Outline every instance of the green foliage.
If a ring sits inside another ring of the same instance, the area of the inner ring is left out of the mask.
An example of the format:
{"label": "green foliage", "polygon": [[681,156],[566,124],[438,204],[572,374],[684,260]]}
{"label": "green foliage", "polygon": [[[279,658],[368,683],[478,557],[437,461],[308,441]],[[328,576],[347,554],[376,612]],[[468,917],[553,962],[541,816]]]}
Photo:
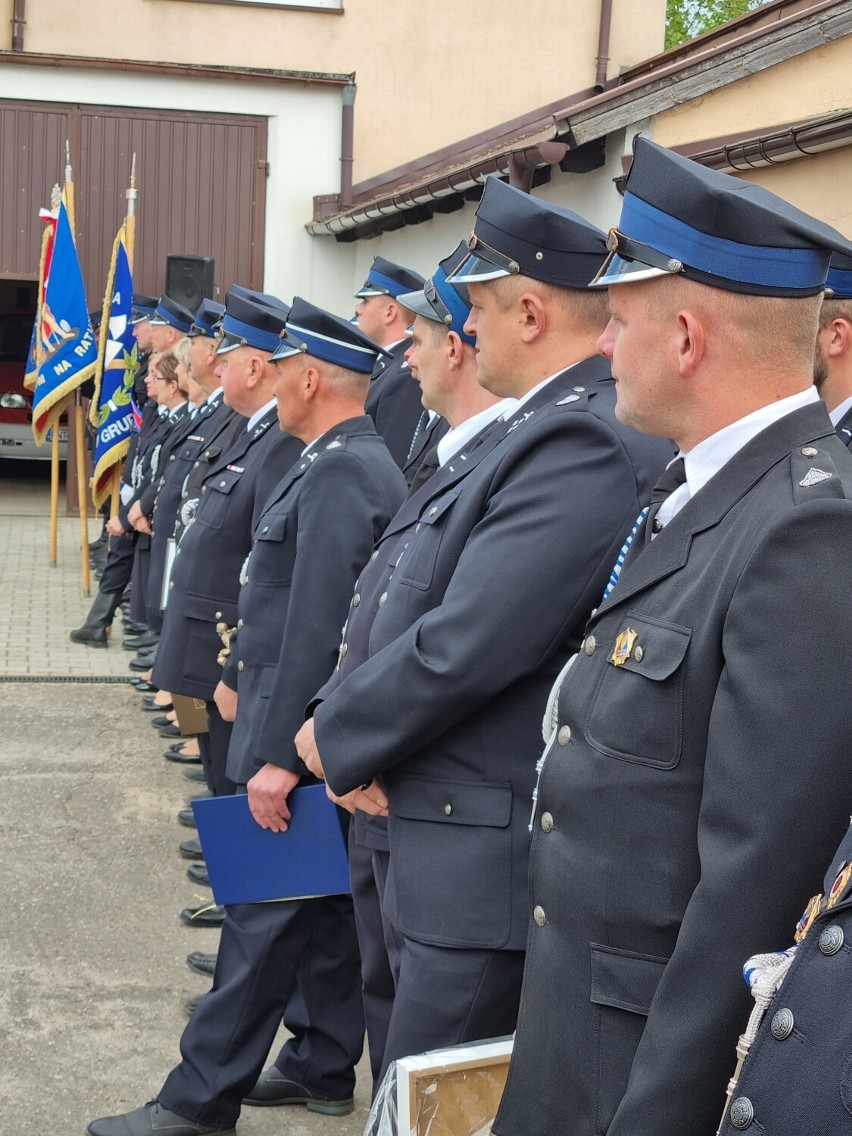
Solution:
{"label": "green foliage", "polygon": [[665,45],[666,49],[676,46],[699,35],[708,30],[742,16],[760,6],[766,0],[667,0]]}

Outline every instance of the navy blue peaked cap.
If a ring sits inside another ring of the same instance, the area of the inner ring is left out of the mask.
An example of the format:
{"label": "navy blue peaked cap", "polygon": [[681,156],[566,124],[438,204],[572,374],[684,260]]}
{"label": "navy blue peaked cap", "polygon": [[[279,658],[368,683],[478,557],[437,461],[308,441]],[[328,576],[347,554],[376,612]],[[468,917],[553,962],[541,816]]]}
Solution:
{"label": "navy blue peaked cap", "polygon": [[190,337],[204,336],[213,339],[217,333],[217,327],[221,321],[225,311],[224,305],[209,299],[203,299],[196,312],[189,333]]}
{"label": "navy blue peaked cap", "polygon": [[351,323],[320,308],[299,297],[295,297],[279,344],[272,357],[274,361],[303,353],[356,372],[370,374],[380,356],[388,353]]}
{"label": "navy blue peaked cap", "polygon": [[418,273],[378,256],[374,260],[365,282],[359,291],[355,293],[356,298],[367,298],[372,296],[385,295],[397,298],[404,293],[408,293],[422,288],[426,280]]}
{"label": "navy blue peaked cap", "polygon": [[144,294],[135,292],[132,294],[131,309],[131,316],[130,323],[134,324],[142,322],[148,319],[154,314],[158,301],[157,297],[151,296]]}
{"label": "navy blue peaked cap", "polygon": [[450,278],[456,284],[483,282],[518,274],[549,284],[580,289],[586,288],[595,275],[606,255],[606,237],[602,231],[572,211],[534,197],[492,176],[487,179],[484,192],[478,207],[473,231],[467,242],[468,256]]}
{"label": "navy blue peaked cap", "polygon": [[827,288],[826,299],[852,299],[852,255],[845,255],[837,253],[832,255],[826,284]]}
{"label": "navy blue peaked cap", "polygon": [[288,310],[288,305],[277,297],[273,295],[256,291],[244,286],[233,284],[229,290],[229,295],[243,299],[247,299],[261,305],[280,310]]}
{"label": "navy blue peaked cap", "polygon": [[792,297],[814,295],[824,288],[832,252],[850,255],[852,246],[839,232],[757,185],[708,168],[660,146],[638,135],[618,228],[610,230],[608,241],[610,256],[594,283],[594,287],[681,273],[687,278],[726,290],[748,294]]}
{"label": "navy blue peaked cap", "polygon": [[240,347],[248,346],[272,354],[278,345],[280,335],[284,328],[288,310],[286,305],[274,307],[235,293],[233,288],[226,294],[225,311],[221,325],[221,335],[215,354],[220,355]]}
{"label": "navy blue peaked cap", "polygon": [[463,330],[470,313],[470,307],[464,286],[454,287],[447,278],[457,269],[467,256],[467,244],[461,241],[450,255],[440,262],[437,270],[425,283],[422,290],[402,294],[399,298],[400,303],[408,310],[431,321],[443,323],[469,344],[475,345],[475,337],[468,336]]}
{"label": "navy blue peaked cap", "polygon": [[168,325],[176,328],[187,335],[193,322],[193,314],[184,307],[166,295],[162,295],[158,300],[155,311],[149,318],[149,323],[157,325]]}

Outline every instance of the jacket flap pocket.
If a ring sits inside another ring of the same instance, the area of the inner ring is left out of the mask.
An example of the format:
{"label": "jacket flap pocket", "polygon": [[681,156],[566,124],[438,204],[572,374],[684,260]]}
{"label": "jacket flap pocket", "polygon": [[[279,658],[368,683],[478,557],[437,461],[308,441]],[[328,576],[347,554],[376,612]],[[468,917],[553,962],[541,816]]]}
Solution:
{"label": "jacket flap pocket", "polygon": [[659,621],[644,615],[628,612],[624,619],[608,656],[609,664],[656,681],[661,681],[671,676],[683,662],[692,634],[691,628]]}
{"label": "jacket flap pocket", "polygon": [[239,481],[243,471],[226,469],[213,474],[205,483],[207,490],[213,490],[225,494],[229,494]]}
{"label": "jacket flap pocket", "polygon": [[287,514],[273,514],[262,517],[255,532],[255,540],[260,541],[282,541],[285,535]]}
{"label": "jacket flap pocket", "polygon": [[495,782],[464,782],[442,781],[411,777],[403,779],[394,790],[393,810],[401,819],[504,828],[508,826],[511,817],[512,801],[512,785]]}
{"label": "jacket flap pocket", "polygon": [[460,492],[460,487],[456,487],[455,489],[443,495],[438,499],[431,502],[425,509],[419,519],[421,524],[426,525],[431,525],[437,522],[452,505],[458,497]]}
{"label": "jacket flap pocket", "polygon": [[644,1015],[648,1014],[651,1003],[668,960],[664,958],[631,952],[591,943],[591,986],[590,1001],[595,1004],[609,1006]]}
{"label": "jacket flap pocket", "polygon": [[213,624],[225,621],[232,628],[237,622],[237,602],[224,602],[218,599],[199,595],[188,594],[185,598],[183,604],[183,612],[187,618],[201,620]]}

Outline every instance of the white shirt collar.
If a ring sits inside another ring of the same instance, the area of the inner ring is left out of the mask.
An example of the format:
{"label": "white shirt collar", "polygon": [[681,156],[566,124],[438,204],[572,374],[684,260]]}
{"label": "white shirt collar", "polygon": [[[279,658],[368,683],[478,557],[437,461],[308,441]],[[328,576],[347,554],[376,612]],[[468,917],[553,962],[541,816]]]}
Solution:
{"label": "white shirt collar", "polygon": [[451,429],[437,444],[437,455],[439,466],[445,465],[448,460],[463,449],[468,442],[480,431],[491,422],[514,409],[517,399],[507,398],[487,408]]}
{"label": "white shirt collar", "polygon": [[667,524],[685,504],[751,440],[775,422],[789,414],[813,402],[819,401],[819,396],[814,385],[806,390],[779,400],[757,410],[718,431],[698,444],[689,452],[677,456],[683,456],[687,482],[681,486],[664,501],[658,513],[658,518],[663,525]]}
{"label": "white shirt collar", "polygon": [[271,409],[277,405],[277,400],[274,398],[254,413],[249,419],[245,431],[250,432],[257,424]]}
{"label": "white shirt collar", "polygon": [[852,409],[852,396],[851,396],[829,412],[829,416],[833,425],[836,427],[849,410]]}
{"label": "white shirt collar", "polygon": [[158,405],[157,409],[158,417],[162,418],[166,417],[169,413],[168,408],[164,405]]}

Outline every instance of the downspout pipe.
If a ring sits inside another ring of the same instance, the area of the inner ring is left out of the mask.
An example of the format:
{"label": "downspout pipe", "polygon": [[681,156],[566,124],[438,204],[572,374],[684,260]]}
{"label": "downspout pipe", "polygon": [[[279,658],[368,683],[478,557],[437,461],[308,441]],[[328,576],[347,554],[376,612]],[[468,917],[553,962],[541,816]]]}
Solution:
{"label": "downspout pipe", "polygon": [[596,72],[594,88],[597,92],[602,92],[606,88],[607,74],[607,66],[609,59],[612,7],[612,0],[601,0],[599,29],[598,52],[596,63]]}
{"label": "downspout pipe", "polygon": [[26,24],[26,0],[14,0],[12,20],[11,19],[12,33],[11,50],[14,52],[24,52],[24,28]]}
{"label": "downspout pipe", "polygon": [[342,128],[341,151],[341,176],[340,205],[342,211],[351,208],[353,200],[354,128],[354,105],[357,92],[357,86],[353,81],[345,85],[342,92]]}
{"label": "downspout pipe", "polygon": [[511,154],[508,162],[509,184],[527,193],[531,192],[534,170],[542,166],[558,164],[565,156],[569,150],[568,144],[553,141],[541,143],[537,146],[516,151]]}

